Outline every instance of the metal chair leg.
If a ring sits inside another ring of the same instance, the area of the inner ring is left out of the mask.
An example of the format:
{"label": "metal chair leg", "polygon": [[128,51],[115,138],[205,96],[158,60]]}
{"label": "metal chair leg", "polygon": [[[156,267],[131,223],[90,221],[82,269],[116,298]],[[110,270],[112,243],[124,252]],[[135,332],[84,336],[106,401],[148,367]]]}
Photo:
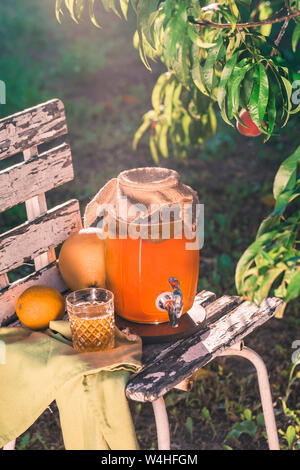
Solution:
{"label": "metal chair leg", "polygon": [[267,434],[269,447],[270,450],[280,450],[279,442],[272,400],[269,380],[267,370],[263,360],[256,352],[249,348],[243,346],[243,342],[235,344],[221,353],[219,356],[229,356],[234,355],[243,357],[251,362],[255,367],[257,372],[259,389]]}
{"label": "metal chair leg", "polygon": [[168,417],[165,404],[163,396],[152,402],[153,409],[155,417],[156,426],[158,442],[158,450],[170,450],[170,434]]}
{"label": "metal chair leg", "polygon": [[3,445],[3,450],[15,450],[15,448],[16,440],[12,440],[14,441],[11,441],[4,446]]}

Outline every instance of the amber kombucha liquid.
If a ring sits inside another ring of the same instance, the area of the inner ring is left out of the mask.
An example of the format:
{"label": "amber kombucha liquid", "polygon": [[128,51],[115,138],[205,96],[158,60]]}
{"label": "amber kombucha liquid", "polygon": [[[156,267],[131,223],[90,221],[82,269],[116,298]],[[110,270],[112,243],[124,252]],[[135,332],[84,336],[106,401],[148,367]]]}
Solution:
{"label": "amber kombucha liquid", "polygon": [[199,265],[199,250],[186,250],[186,244],[190,240],[173,238],[165,240],[155,241],[147,239],[132,239],[106,238],[106,262],[107,286],[114,294],[116,312],[121,316],[132,321],[146,323],[167,322],[168,318],[167,312],[159,310],[156,305],[156,299],[163,292],[170,292],[171,290],[168,280],[172,276],[178,278],[183,296],[183,314],[191,308],[196,294]]}

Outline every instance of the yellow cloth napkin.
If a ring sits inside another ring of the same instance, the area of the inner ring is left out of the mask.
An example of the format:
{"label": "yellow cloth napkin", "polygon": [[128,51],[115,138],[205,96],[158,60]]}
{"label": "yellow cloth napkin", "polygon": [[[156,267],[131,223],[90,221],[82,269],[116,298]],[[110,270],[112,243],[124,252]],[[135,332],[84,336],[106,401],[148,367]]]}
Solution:
{"label": "yellow cloth napkin", "polygon": [[69,322],[61,321],[52,321],[45,332],[36,332],[23,328],[0,328],[0,339],[5,345],[5,361],[0,361],[0,447],[17,437],[30,427],[51,402],[56,399],[58,405],[65,447],[69,450],[99,450],[103,449],[122,450],[137,450],[137,442],[128,404],[125,395],[124,390],[130,374],[140,370],[142,349],[140,337],[125,334],[116,329],[115,348],[108,351],[89,353],[77,353],[72,346]]}

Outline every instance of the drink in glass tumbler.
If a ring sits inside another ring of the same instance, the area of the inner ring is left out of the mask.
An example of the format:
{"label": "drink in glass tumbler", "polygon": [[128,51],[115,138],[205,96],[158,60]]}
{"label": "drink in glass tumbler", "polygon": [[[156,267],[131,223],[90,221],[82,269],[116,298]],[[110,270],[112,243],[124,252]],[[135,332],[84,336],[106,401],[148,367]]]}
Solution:
{"label": "drink in glass tumbler", "polygon": [[114,311],[114,298],[112,292],[105,289],[95,288],[88,288],[73,292],[67,296],[66,300],[67,308],[71,329],[73,346],[76,351],[81,352],[85,352],[104,351],[114,348],[114,330],[115,326]]}

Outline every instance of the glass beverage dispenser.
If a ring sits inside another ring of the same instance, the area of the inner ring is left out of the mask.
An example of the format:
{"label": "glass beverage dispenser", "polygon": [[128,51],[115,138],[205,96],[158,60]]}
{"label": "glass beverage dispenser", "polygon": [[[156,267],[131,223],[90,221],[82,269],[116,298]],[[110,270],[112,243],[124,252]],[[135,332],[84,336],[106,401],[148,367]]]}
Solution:
{"label": "glass beverage dispenser", "polygon": [[197,195],[192,189],[181,182],[178,173],[173,170],[156,168],[139,168],[122,172],[117,178],[110,181],[103,187],[87,207],[85,215],[85,226],[102,226],[105,241],[107,288],[114,293],[116,313],[125,319],[140,323],[161,323],[170,321],[172,327],[176,327],[181,316],[192,307],[196,293],[199,268],[199,255],[197,225]]}

